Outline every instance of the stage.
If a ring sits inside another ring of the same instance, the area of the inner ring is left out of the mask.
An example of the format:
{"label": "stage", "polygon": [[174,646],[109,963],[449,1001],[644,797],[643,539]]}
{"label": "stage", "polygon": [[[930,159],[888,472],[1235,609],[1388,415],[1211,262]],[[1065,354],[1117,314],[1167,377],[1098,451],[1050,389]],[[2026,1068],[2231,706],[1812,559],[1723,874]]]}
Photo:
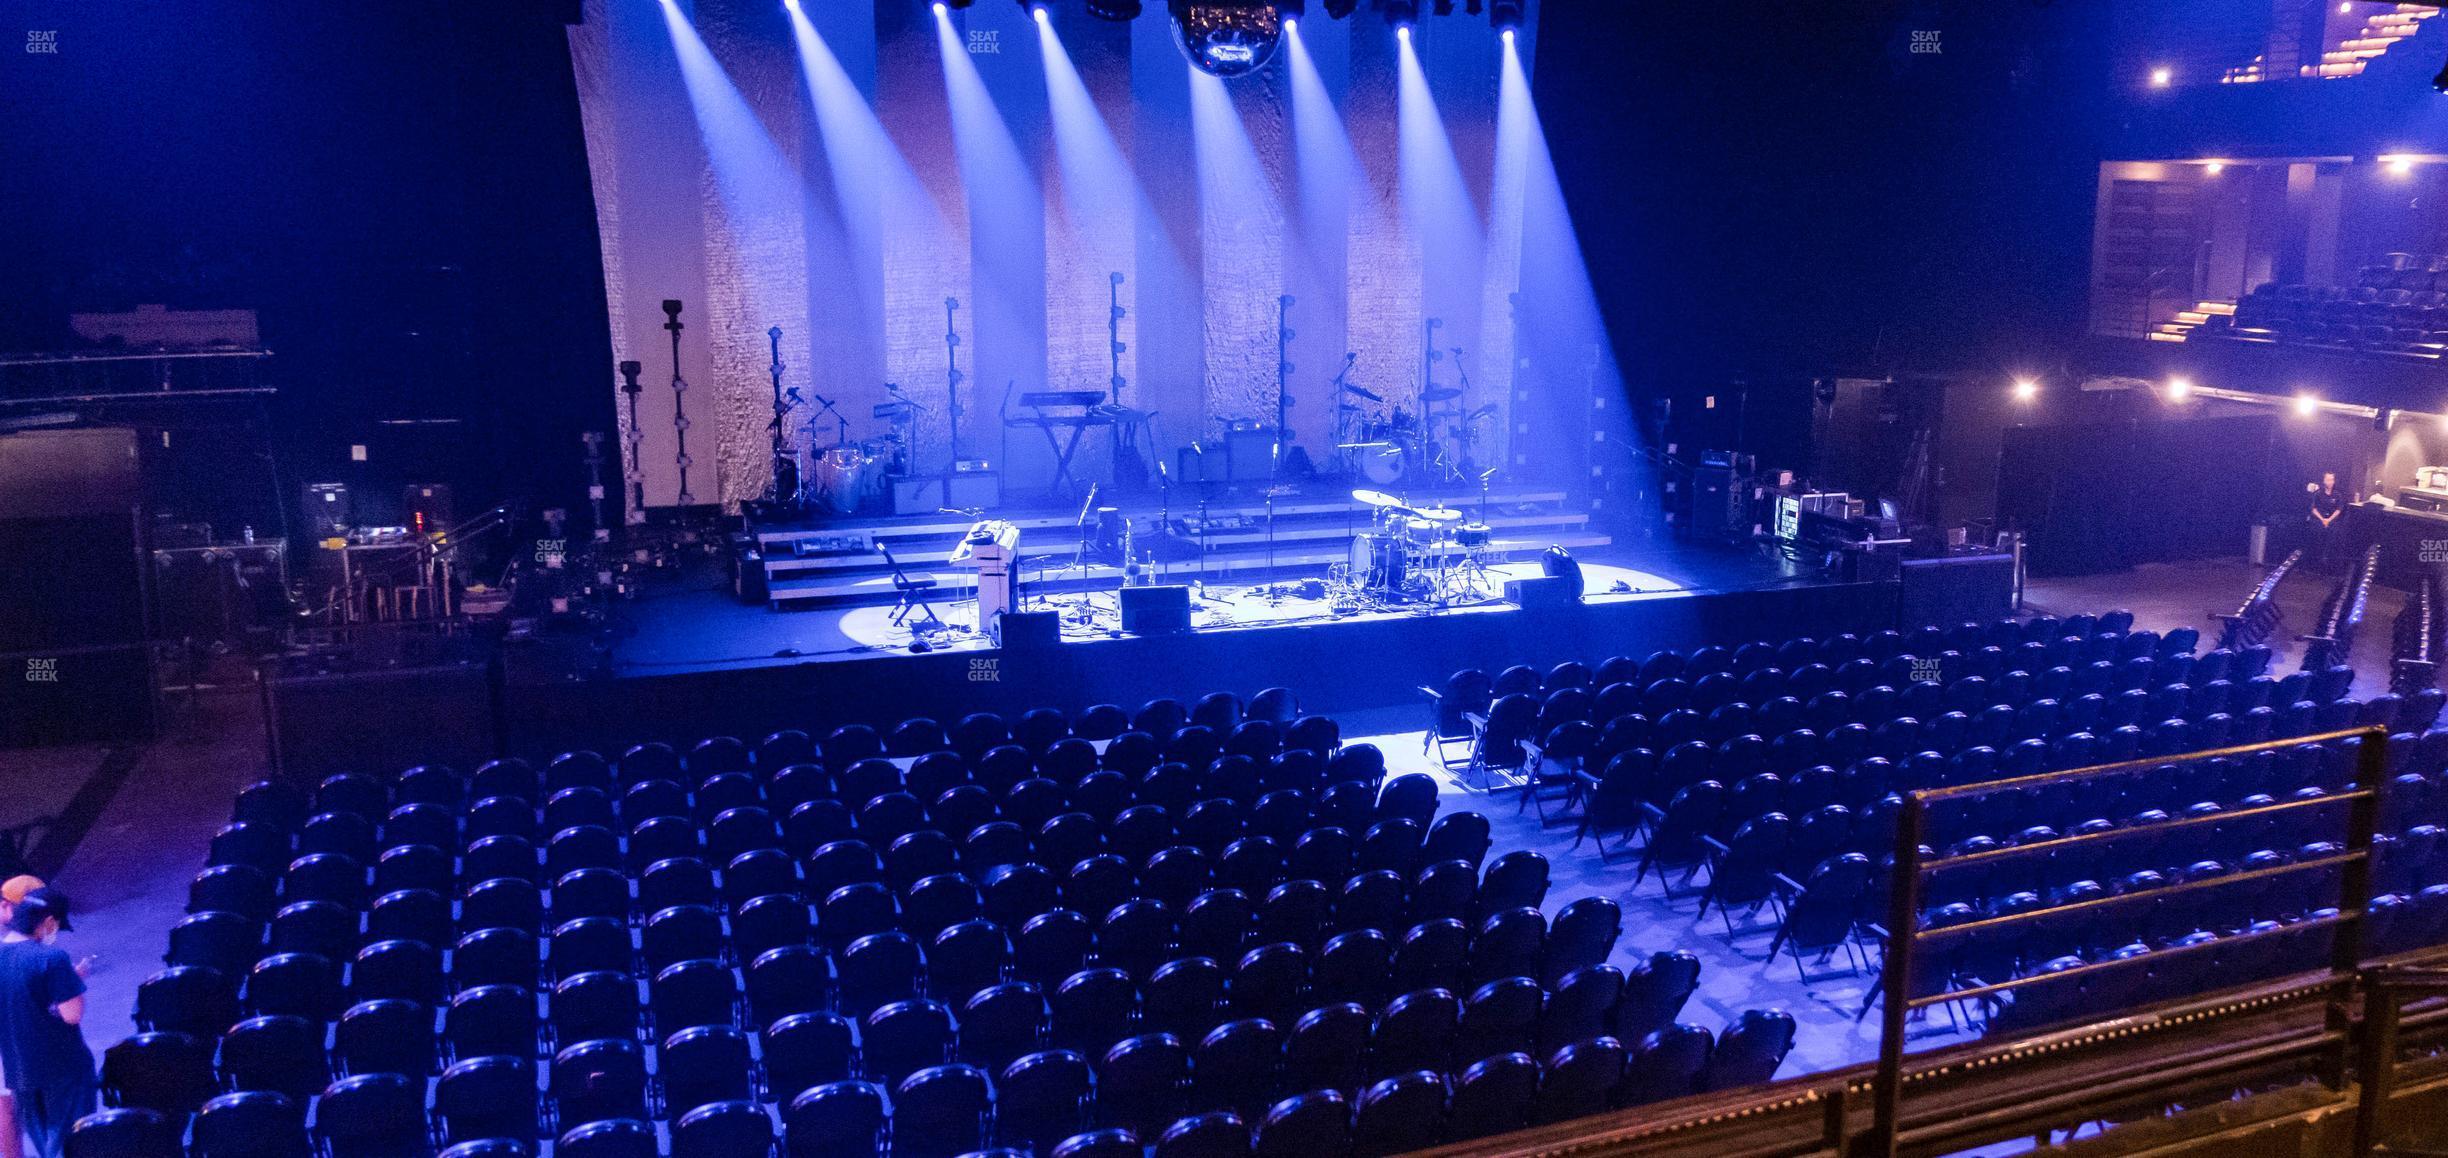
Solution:
{"label": "stage", "polygon": [[[1081,706],[1286,686],[1313,712],[1351,711],[1422,702],[1420,691],[1459,668],[1590,660],[1725,639],[1876,630],[1899,622],[1896,583],[1842,583],[1770,552],[1698,547],[1633,549],[1614,545],[1579,556],[1588,595],[1579,605],[1533,613],[1500,600],[1339,614],[1329,600],[1286,596],[1274,601],[1250,584],[1203,585],[1191,632],[1141,636],[1119,632],[1113,588],[1042,595],[1032,601],[1067,614],[1061,643],[1040,648],[998,648],[972,631],[930,632],[925,651],[911,651],[912,630],[889,623],[890,607],[869,605],[781,612],[739,601],[714,573],[690,574],[620,606],[621,637],[606,666],[578,639],[547,639],[505,646],[498,702],[506,751],[523,754],[715,733],[757,735],[786,726],[812,730],[905,717],[913,704],[955,704],[958,711]],[[1495,568],[1503,578],[1537,574],[1536,554],[1516,554]],[[949,624],[974,615],[974,604],[945,601],[934,609]]]}

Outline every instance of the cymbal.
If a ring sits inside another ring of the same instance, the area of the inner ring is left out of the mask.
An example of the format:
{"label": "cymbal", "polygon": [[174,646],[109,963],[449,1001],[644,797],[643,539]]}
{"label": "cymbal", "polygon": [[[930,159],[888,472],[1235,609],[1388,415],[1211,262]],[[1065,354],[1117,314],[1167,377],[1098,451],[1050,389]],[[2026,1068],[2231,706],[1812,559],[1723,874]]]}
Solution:
{"label": "cymbal", "polygon": [[1416,510],[1417,517],[1441,524],[1460,522],[1464,517],[1462,512],[1448,508],[1425,508]]}
{"label": "cymbal", "polygon": [[1383,402],[1382,395],[1362,387],[1346,383],[1340,388],[1345,392],[1375,402]]}
{"label": "cymbal", "polygon": [[1373,507],[1388,508],[1397,508],[1403,505],[1400,499],[1384,492],[1364,489],[1356,489],[1351,492],[1351,497],[1356,501]]}
{"label": "cymbal", "polygon": [[1440,387],[1427,389],[1420,394],[1420,398],[1423,402],[1434,403],[1454,400],[1460,398],[1463,392],[1459,388]]}

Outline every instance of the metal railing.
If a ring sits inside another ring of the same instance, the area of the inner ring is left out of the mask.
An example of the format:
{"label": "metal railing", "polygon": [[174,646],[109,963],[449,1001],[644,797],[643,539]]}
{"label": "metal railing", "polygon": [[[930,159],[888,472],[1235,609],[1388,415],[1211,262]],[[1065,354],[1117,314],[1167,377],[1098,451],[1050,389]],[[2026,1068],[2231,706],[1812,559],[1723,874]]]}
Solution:
{"label": "metal railing", "polygon": [[[2134,969],[2255,939],[2296,938],[2320,928],[2332,931],[2329,971],[2333,978],[2350,978],[2363,960],[2364,913],[2370,899],[2371,849],[2379,815],[2377,786],[2386,779],[2386,729],[2359,728],[2218,749],[2179,757],[2182,762],[2200,762],[2359,737],[2354,788],[2312,799],[2288,800],[1951,856],[1924,856],[1922,846],[1932,804],[2109,777],[2178,761],[2160,757],[1910,793],[1898,818],[1887,928],[1890,932],[1882,973],[1882,1031],[1874,1084],[1873,1121],[1867,1144],[1855,1152],[1892,1156],[1899,1153],[1906,1030],[1912,1012],[1948,1003],[1993,997],[2038,985],[2053,985],[2110,971]],[[2052,855],[2071,847],[2168,833],[2307,809],[2343,806],[2347,809],[2344,848],[2339,852],[2266,867],[1936,928],[1923,928],[1920,897],[1931,874],[2009,859]],[[1915,994],[1914,966],[1925,945],[1960,939],[1968,934],[2063,919],[2068,912],[2151,904],[2261,879],[2337,870],[2340,890],[2334,913],[2263,931],[2249,931],[2203,943],[2171,946],[2054,971],[1968,986]]]}

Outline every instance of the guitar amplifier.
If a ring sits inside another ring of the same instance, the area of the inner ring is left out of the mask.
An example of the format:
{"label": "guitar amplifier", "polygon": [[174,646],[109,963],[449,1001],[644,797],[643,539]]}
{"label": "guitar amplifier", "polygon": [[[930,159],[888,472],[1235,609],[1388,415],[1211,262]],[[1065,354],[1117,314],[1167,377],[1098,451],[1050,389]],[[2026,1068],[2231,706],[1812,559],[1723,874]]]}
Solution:
{"label": "guitar amplifier", "polygon": [[1232,430],[1225,435],[1229,480],[1236,482],[1264,481],[1272,477],[1274,466],[1274,433],[1272,428],[1250,430]]}
{"label": "guitar amplifier", "polygon": [[949,476],[937,475],[897,477],[891,480],[893,512],[897,514],[932,513],[944,508],[963,509],[990,509],[1001,504],[1000,475],[996,472],[959,472]]}
{"label": "guitar amplifier", "polygon": [[1178,451],[1175,481],[1185,483],[1221,483],[1231,479],[1230,457],[1228,453],[1217,447],[1205,447],[1204,451],[1184,446]]}

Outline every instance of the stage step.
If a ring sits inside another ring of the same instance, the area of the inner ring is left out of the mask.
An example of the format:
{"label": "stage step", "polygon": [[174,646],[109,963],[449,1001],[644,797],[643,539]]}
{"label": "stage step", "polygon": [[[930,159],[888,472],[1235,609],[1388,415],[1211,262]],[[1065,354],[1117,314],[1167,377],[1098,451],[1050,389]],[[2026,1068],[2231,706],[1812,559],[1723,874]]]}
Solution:
{"label": "stage step", "polygon": [[[925,513],[905,516],[849,518],[797,525],[760,525],[753,530],[773,607],[889,602],[896,597],[882,549],[888,549],[907,575],[936,578],[942,588],[965,592],[974,587],[974,571],[947,563],[973,521],[963,514]],[[1133,495],[1112,503],[1139,533],[1135,545],[1162,553],[1168,573],[1253,580],[1269,571],[1268,503],[1263,495],[1235,493],[1211,497],[1204,507],[1177,490],[1169,508],[1155,495]],[[1552,544],[1578,549],[1605,546],[1610,538],[1591,531],[1588,511],[1567,504],[1568,493],[1554,488],[1503,485],[1486,493],[1457,487],[1405,492],[1401,496],[1414,508],[1450,507],[1491,525],[1499,550],[1536,552]],[[1274,501],[1272,561],[1276,573],[1315,575],[1331,564],[1347,561],[1352,541],[1371,527],[1377,508],[1356,501],[1346,487],[1313,482]],[[1122,576],[1117,566],[1065,567],[1076,556],[1082,514],[1078,506],[1001,511],[994,516],[1019,526],[1027,574],[1047,590],[1115,583]],[[1161,514],[1175,531],[1158,545],[1147,536]],[[1208,527],[1203,544],[1196,542],[1200,523]]]}
{"label": "stage step", "polygon": [[[885,568],[879,555],[869,552],[766,556],[766,569],[770,577],[798,577],[827,572],[880,571]],[[1285,517],[1278,521],[1275,537],[1279,552],[1320,541],[1343,543],[1367,528],[1367,520],[1296,521]],[[1485,520],[1491,528],[1526,538],[1534,531],[1577,532],[1585,528],[1590,518],[1584,513],[1559,511],[1515,514],[1493,513]],[[890,544],[906,569],[915,561],[934,561],[947,557],[957,544],[957,533],[919,541],[895,541]],[[1073,526],[1067,523],[1032,535],[1024,527],[1022,541],[1024,552],[1033,555],[1069,554],[1078,536]],[[1263,523],[1253,527],[1210,532],[1204,543],[1210,553],[1252,548],[1263,551],[1267,538]]]}
{"label": "stage step", "polygon": [[[775,580],[769,584],[770,601],[774,607],[819,607],[893,602],[897,596],[889,573],[881,570],[858,575],[836,574]],[[1165,582],[1186,583],[1202,576],[1211,581],[1230,576],[1237,582],[1252,582],[1268,573],[1268,560],[1262,548],[1210,554],[1204,561],[1186,560],[1166,563]],[[1121,568],[1104,564],[1065,569],[1067,554],[1032,557],[1046,564],[1042,571],[1032,568],[1023,571],[1032,592],[1049,593],[1109,587],[1122,580]],[[1608,546],[1612,539],[1603,533],[1579,531],[1551,535],[1498,538],[1492,547],[1509,562],[1532,557],[1553,545],[1578,550]],[[1330,565],[1349,561],[1349,538],[1331,544],[1307,543],[1289,550],[1279,541],[1274,563],[1275,571],[1317,575]],[[913,579],[934,578],[937,602],[952,602],[974,597],[975,572],[964,567],[904,567]]]}

